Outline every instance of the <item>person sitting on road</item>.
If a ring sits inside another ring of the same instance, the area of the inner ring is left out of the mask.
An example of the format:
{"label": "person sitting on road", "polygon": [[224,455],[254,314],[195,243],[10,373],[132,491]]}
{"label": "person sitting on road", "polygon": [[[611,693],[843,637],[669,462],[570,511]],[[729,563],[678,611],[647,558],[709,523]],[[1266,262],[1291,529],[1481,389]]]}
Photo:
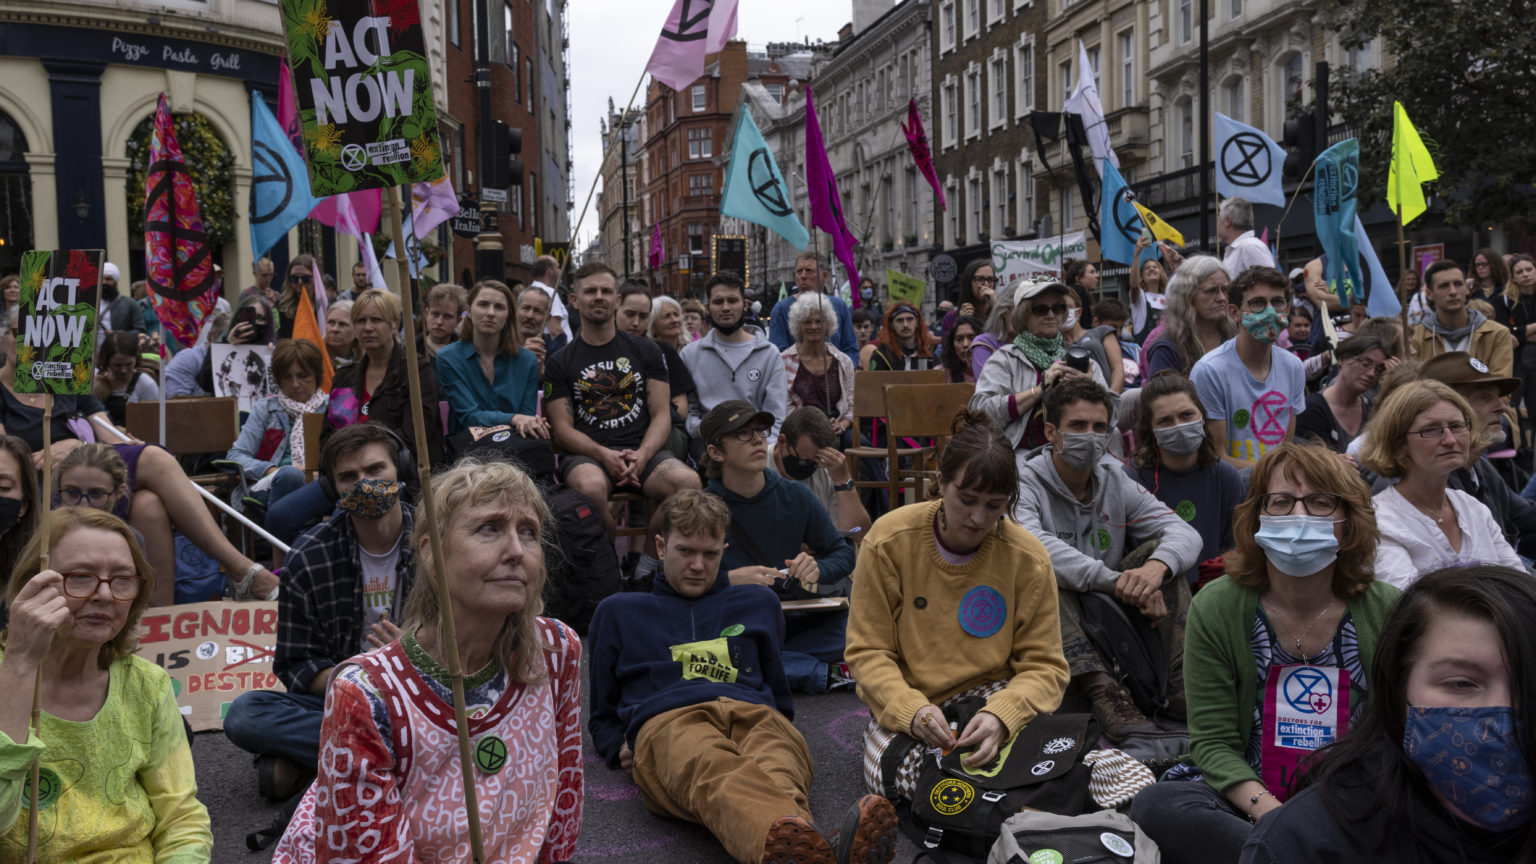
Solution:
{"label": "person sitting on road", "polygon": [[236,698],[225,716],[224,731],[231,742],[257,755],[259,789],[263,797],[282,801],[302,789],[317,768],[326,688],[344,659],[393,641],[400,633],[401,610],[412,581],[414,547],[407,542],[414,524],[413,505],[401,500],[403,440],[389,429],[371,422],[346,427],[327,441],[320,455],[320,473],[338,512],[297,539],[288,555],[278,610],[278,635],[272,669],[288,690],[248,692]]}
{"label": "person sitting on road", "polygon": [[[718,404],[699,427],[701,440],[705,442],[710,491],[721,497],[729,508],[731,525],[723,565],[733,584],[761,584],[772,588],[785,600],[845,595],[846,589],[838,585],[854,569],[855,557],[852,547],[839,534],[813,492],[803,484],[785,481],[768,468],[767,434],[774,418],[741,399]],[[789,612],[786,623],[787,635],[782,644],[785,671],[795,692],[815,694],[851,686],[843,660],[846,611]]]}
{"label": "person sitting on road", "polygon": [[516,318],[523,348],[532,352],[538,360],[541,379],[543,375],[547,357],[568,344],[567,338],[562,332],[551,339],[544,330],[549,319],[551,296],[530,286],[517,292]]}
{"label": "person sitting on road", "polygon": [[423,333],[424,347],[432,355],[459,340],[460,324],[469,306],[468,294],[461,285],[442,283],[432,287],[424,297],[423,304],[425,308]]}
{"label": "person sitting on road", "polygon": [[[899,798],[911,798],[924,748],[966,748],[975,751],[962,759],[968,767],[991,763],[1002,745],[1037,717],[1057,710],[1068,682],[1050,558],[1039,540],[1010,518],[1021,487],[1013,447],[1005,435],[980,412],[962,412],[940,460],[937,500],[901,507],[878,519],[862,546],[853,584],[846,656],[871,719],[863,735],[866,789],[877,794],[893,788]],[[942,708],[972,694],[986,698],[986,706],[955,737]],[[900,741],[911,747],[903,754],[888,751]]]}
{"label": "person sitting on road", "polygon": [[860,353],[860,368],[873,371],[905,371],[938,368],[941,363],[939,342],[927,328],[923,326],[920,311],[912,304],[905,301],[894,303],[887,312],[882,326],[875,340],[865,346]]}
{"label": "person sitting on road", "polygon": [[330,360],[333,372],[353,363],[357,349],[351,319],[352,300],[338,300],[328,306],[325,321],[325,333],[324,337],[326,354]]}
{"label": "person sitting on road", "polygon": [[227,458],[240,464],[242,473],[252,495],[269,507],[305,484],[305,445],[302,418],[308,414],[323,414],[328,404],[328,394],[320,389],[323,373],[324,356],[315,344],[305,339],[279,340],[274,348],[270,365],[272,377],[280,391],[254,403]]}
{"label": "person sitting on road", "polygon": [[588,724],[597,754],[609,767],[629,771],[651,813],[704,825],[735,861],[770,864],[885,864],[894,856],[896,817],[890,801],[872,794],[859,799],[843,820],[836,848],[812,823],[809,798],[814,766],[805,739],[793,725],[793,698],[780,654],[784,626],[778,596],[760,584],[733,584],[722,564],[731,513],[717,496],[686,489],[661,504],[656,542],[663,561],[650,594],[622,593],[608,597],[596,609],[588,636],[591,711]]}
{"label": "person sitting on road", "polygon": [[[1045,399],[1047,445],[1018,456],[1020,481],[1015,518],[1027,530],[1039,537],[1049,553],[1059,589],[1063,646],[1077,691],[1089,700],[1103,734],[1117,743],[1152,724],[1131,698],[1128,689],[1108,674],[1114,659],[1101,656],[1083,631],[1083,604],[1089,591],[1118,601],[1158,630],[1168,666],[1167,716],[1182,721],[1183,620],[1190,594],[1186,573],[1197,564],[1203,543],[1198,533],[1159,499],[1126,475],[1117,461],[1105,458],[1110,429],[1111,395],[1102,386],[1079,377],[1050,388]],[[1155,539],[1156,547],[1142,563],[1125,563],[1131,551]]]}
{"label": "person sitting on road", "polygon": [[666,449],[680,459],[686,459],[688,454],[686,426],[690,399],[696,388],[691,374],[673,341],[650,337],[652,310],[657,307],[646,284],[636,279],[622,285],[619,292],[618,329],[638,339],[650,339],[661,352],[666,366],[670,391],[671,423]]}
{"label": "person sitting on road", "polygon": [[[699,427],[704,415],[721,403],[734,399],[744,400],[775,417],[769,433],[769,444],[773,445],[778,433],[778,425],[786,414],[789,386],[780,349],[763,336],[759,329],[744,324],[746,303],[744,283],[734,273],[723,271],[712,276],[705,288],[711,330],[701,338],[685,347],[681,353],[697,389],[690,395],[687,427],[690,437],[699,438]],[[776,320],[782,308],[786,325],[792,301],[780,301],[774,312]],[[696,450],[696,461],[703,463],[702,452]],[[806,291],[819,297],[819,291]]]}
{"label": "person sitting on road", "polygon": [[156,402],[161,396],[152,374],[139,368],[140,358],[140,335],[124,331],[114,331],[105,335],[98,350],[96,361],[97,373],[93,380],[92,393],[104,404],[113,424],[126,426],[126,403]]}
{"label": "person sitting on road", "polygon": [[522,350],[520,332],[512,313],[516,302],[509,288],[499,281],[487,280],[477,283],[468,293],[467,314],[458,329],[458,340],[437,350],[435,368],[439,385],[449,407],[449,432],[454,435],[473,427],[509,426],[522,438],[547,438],[549,434],[547,421],[536,415],[539,384],[538,363],[534,353]]}
{"label": "person sitting on road", "polygon": [[812,406],[822,411],[829,419],[843,446],[852,446],[851,433],[845,436],[854,425],[853,407],[854,395],[854,360],[841,352],[831,340],[836,333],[837,321],[827,297],[817,292],[804,292],[793,303],[788,314],[788,328],[795,342],[781,353],[787,388],[787,409],[796,409],[802,406]]}
{"label": "person sitting on road", "polygon": [[780,476],[805,484],[815,493],[837,530],[846,536],[869,531],[871,518],[859,497],[845,456],[837,447],[838,439],[830,420],[819,408],[803,406],[790,413],[781,427],[781,434],[774,450],[775,470]]}

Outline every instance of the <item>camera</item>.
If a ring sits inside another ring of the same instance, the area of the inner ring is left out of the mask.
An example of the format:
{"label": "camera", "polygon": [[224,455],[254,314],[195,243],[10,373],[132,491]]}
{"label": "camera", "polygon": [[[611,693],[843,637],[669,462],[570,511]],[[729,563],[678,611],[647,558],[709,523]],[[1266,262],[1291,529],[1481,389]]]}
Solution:
{"label": "camera", "polygon": [[1089,373],[1091,354],[1087,349],[1077,346],[1071,346],[1066,349],[1064,361],[1068,367],[1083,373]]}

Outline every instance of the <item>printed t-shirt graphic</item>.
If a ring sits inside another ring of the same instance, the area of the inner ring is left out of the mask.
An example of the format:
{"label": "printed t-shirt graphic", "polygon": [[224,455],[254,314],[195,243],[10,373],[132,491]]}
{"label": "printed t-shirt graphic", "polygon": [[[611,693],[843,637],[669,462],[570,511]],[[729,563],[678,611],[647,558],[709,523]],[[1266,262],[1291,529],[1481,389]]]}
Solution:
{"label": "printed t-shirt graphic", "polygon": [[551,385],[551,399],[569,399],[575,428],[605,447],[620,449],[636,447],[642,442],[650,420],[646,388],[650,380],[668,381],[668,373],[662,353],[653,341],[619,332],[606,345],[592,346],[579,338],[549,358],[545,374]]}
{"label": "printed t-shirt graphic", "polygon": [[1281,444],[1293,418],[1305,409],[1305,376],[1301,361],[1288,351],[1271,347],[1271,365],[1266,381],[1257,381],[1235,351],[1235,340],[1229,340],[1196,361],[1190,376],[1211,419],[1226,419],[1227,455],[1243,460],[1257,460],[1272,448]]}

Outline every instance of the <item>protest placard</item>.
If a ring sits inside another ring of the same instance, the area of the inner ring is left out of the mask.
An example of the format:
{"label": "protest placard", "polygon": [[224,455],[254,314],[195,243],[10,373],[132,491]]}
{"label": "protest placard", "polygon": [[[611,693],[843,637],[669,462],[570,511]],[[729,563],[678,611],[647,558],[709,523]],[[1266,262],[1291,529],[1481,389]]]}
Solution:
{"label": "protest placard", "polygon": [[318,196],[434,180],[444,175],[438,128],[418,2],[382,3],[371,0],[281,0],[281,13],[312,191]]}
{"label": "protest placard", "polygon": [[57,395],[83,395],[90,394],[97,334],[96,324],[100,274],[104,254],[103,250],[37,250],[24,253],[21,266],[15,391],[19,393],[51,393]]}
{"label": "protest placard", "polygon": [[277,638],[277,601],[234,602],[218,601],[146,609],[140,621],[141,636],[136,654],[164,668],[170,676],[180,711],[195,732],[221,728],[230,702],[243,693],[255,690],[280,690],[284,687],[272,670]]}
{"label": "protest placard", "polygon": [[998,241],[991,244],[993,265],[1001,288],[1024,279],[1061,278],[1063,260],[1068,257],[1085,258],[1087,254],[1085,232],[1078,232],[1026,241]]}
{"label": "protest placard", "polygon": [[920,307],[927,286],[926,280],[896,270],[888,269],[885,271],[888,294],[891,302],[907,302]]}
{"label": "protest placard", "polygon": [[272,347],[264,345],[235,345],[216,343],[211,346],[211,369],[213,374],[214,394],[220,397],[236,397],[240,411],[248,412],[256,402],[277,392],[270,373]]}

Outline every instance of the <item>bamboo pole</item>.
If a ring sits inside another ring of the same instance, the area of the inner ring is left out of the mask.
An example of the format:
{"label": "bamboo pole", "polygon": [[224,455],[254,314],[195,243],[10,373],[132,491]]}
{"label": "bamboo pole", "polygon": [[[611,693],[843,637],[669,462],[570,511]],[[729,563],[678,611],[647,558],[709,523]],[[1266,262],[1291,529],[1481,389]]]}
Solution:
{"label": "bamboo pole", "polygon": [[[40,536],[40,571],[49,569],[50,557],[50,536],[52,479],[51,475],[52,463],[51,449],[52,439],[51,428],[53,397],[45,382],[42,425],[43,445],[42,487],[39,528]],[[37,821],[38,817],[41,753],[33,760],[30,771],[30,791],[27,842],[27,864],[34,864],[37,860]],[[31,725],[35,736],[40,730],[42,670],[40,665],[34,679],[31,710]]]}
{"label": "bamboo pole", "polygon": [[432,576],[439,600],[440,614],[439,638],[449,672],[472,857],[475,864],[484,864],[485,860],[478,810],[465,704],[464,677],[447,583],[443,544],[432,492],[425,420],[421,400],[422,387],[419,372],[413,295],[416,287],[409,270],[410,262],[403,234],[399,188],[386,188],[393,239],[400,254],[397,258],[402,303],[408,385],[424,520],[428,528],[432,560]]}
{"label": "bamboo pole", "polygon": [[[1402,218],[1401,195],[1399,195],[1399,206],[1394,208],[1396,218],[1399,273],[1398,282],[1403,282],[1407,271],[1407,255],[1404,223]],[[1402,349],[1405,356],[1409,342],[1409,327],[1407,311],[1409,298],[1399,295],[1400,309],[1400,318],[1402,330]],[[1388,286],[1396,296],[1398,292],[1396,285]]]}
{"label": "bamboo pole", "polygon": [[[600,160],[586,199],[576,222],[572,227],[569,237],[569,248],[562,268],[561,281],[565,281],[566,273],[571,268],[571,262],[577,250],[577,235],[592,201],[597,184],[601,179],[605,162],[614,150],[617,143],[622,140],[625,131],[622,122],[620,132],[604,151]],[[633,106],[634,101],[644,83],[648,73],[644,69],[620,117],[626,119]],[[550,286],[558,291],[558,285]],[[624,217],[627,221],[627,212]]]}

